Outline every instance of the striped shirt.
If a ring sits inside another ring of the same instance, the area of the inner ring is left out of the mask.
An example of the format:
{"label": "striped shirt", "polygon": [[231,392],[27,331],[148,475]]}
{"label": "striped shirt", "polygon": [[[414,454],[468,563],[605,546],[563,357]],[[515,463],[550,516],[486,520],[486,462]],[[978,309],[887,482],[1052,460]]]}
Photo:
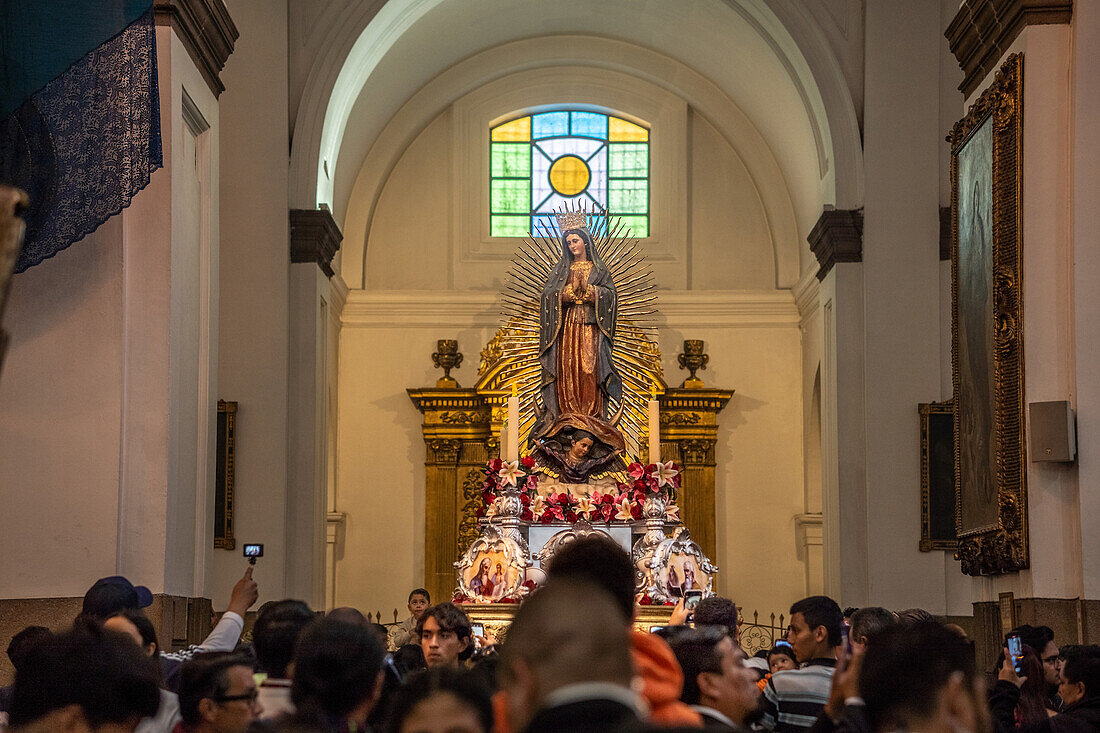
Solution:
{"label": "striped shirt", "polygon": [[835,664],[835,659],[818,658],[812,660],[800,669],[775,672],[771,677],[765,688],[762,702],[763,714],[759,725],[765,730],[780,733],[802,733],[813,725],[829,697]]}

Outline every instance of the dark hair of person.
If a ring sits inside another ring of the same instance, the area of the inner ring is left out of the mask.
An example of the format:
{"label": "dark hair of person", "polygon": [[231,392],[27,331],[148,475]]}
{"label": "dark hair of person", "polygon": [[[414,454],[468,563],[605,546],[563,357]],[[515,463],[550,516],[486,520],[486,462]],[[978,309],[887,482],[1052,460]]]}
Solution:
{"label": "dark hair of person", "polygon": [[423,588],[416,588],[409,593],[408,602],[411,602],[414,596],[418,595],[422,595],[427,601],[430,605],[431,601],[429,592]]}
{"label": "dark hair of person", "polygon": [[259,615],[253,627],[252,638],[260,669],[273,679],[287,679],[287,666],[292,658],[297,640],[302,631],[316,616],[306,603],[300,600],[286,599],[267,605]]}
{"label": "dark hair of person", "polygon": [[399,733],[405,721],[420,704],[438,695],[450,695],[464,707],[474,713],[486,733],[492,729],[492,710],[489,691],[467,672],[451,667],[440,667],[412,676],[394,695],[390,704],[390,712],[385,731]]}
{"label": "dark hair of person", "polygon": [[383,663],[383,649],[373,630],[332,619],[324,618],[311,623],[301,634],[295,649],[292,700],[300,712],[329,717],[344,717],[372,695]]}
{"label": "dark hair of person", "polygon": [[1066,681],[1073,684],[1084,683],[1085,691],[1085,697],[1095,697],[1100,695],[1100,645],[1081,645],[1075,647],[1067,653],[1063,667],[1062,674]]}
{"label": "dark hair of person", "polygon": [[412,673],[425,670],[427,667],[425,656],[422,648],[419,644],[407,644],[398,648],[392,655],[392,660],[403,678]]}
{"label": "dark hair of person", "polygon": [[722,673],[721,656],[717,649],[717,645],[728,636],[725,626],[716,625],[694,627],[674,626],[662,628],[660,634],[670,646],[678,661],[683,672],[684,679],[681,699],[685,704],[696,705],[700,703],[701,692],[698,683],[698,675],[705,672]]}
{"label": "dark hair of person", "polygon": [[1020,688],[1020,696],[1016,707],[1017,715],[1017,726],[1022,727],[1042,723],[1049,717],[1046,712],[1047,702],[1047,689],[1042,663],[1037,653],[1030,646],[1024,645],[1021,663],[1023,674],[1026,678]]}
{"label": "dark hair of person", "polygon": [[828,641],[831,646],[839,646],[843,640],[841,632],[843,621],[843,614],[838,604],[829,597],[819,595],[805,598],[792,605],[790,609],[791,616],[797,613],[801,614],[808,627],[812,630],[824,625],[828,634]]}
{"label": "dark hair of person", "polygon": [[547,571],[548,579],[570,579],[593,584],[609,592],[624,615],[624,621],[629,622],[634,616],[635,588],[634,565],[628,553],[610,537],[602,533],[593,533],[579,538],[559,548],[551,560]]}
{"label": "dark hair of person", "polygon": [[418,637],[422,636],[424,623],[429,618],[434,618],[441,631],[454,633],[460,639],[467,639],[467,644],[465,648],[459,655],[459,660],[466,660],[472,655],[474,648],[472,636],[472,626],[468,616],[462,609],[450,602],[444,602],[428,607],[417,623],[416,632]]}
{"label": "dark hair of person", "polygon": [[896,612],[896,615],[899,622],[903,624],[928,623],[933,623],[937,620],[928,610],[915,607]]}
{"label": "dark hair of person", "polygon": [[774,655],[782,655],[787,657],[797,663],[797,661],[793,649],[789,643],[783,642],[777,642],[771,649],[767,650],[766,659],[770,662],[771,657]]}
{"label": "dark hair of person", "polygon": [[51,631],[45,626],[30,625],[15,634],[7,647],[6,652],[14,668],[18,670],[25,654],[38,643],[42,640],[51,636]]}
{"label": "dark hair of person", "polygon": [[131,622],[138,631],[142,639],[142,647],[148,647],[151,643],[154,648],[153,655],[160,651],[159,642],[155,628],[150,620],[140,609],[125,609],[112,615],[111,618],[120,617],[124,618]]}
{"label": "dark hair of person", "polygon": [[952,674],[961,672],[967,685],[972,685],[975,673],[974,658],[970,645],[956,634],[934,622],[921,622],[913,624],[900,624],[886,628],[879,632],[865,655],[859,678],[859,688],[866,705],[866,711],[873,730],[907,729],[934,710],[937,696]]}
{"label": "dark hair of person", "polygon": [[8,722],[13,728],[29,724],[56,710],[74,704],[79,706],[88,725],[93,729],[111,723],[120,724],[155,715],[160,703],[156,663],[142,652],[128,636],[108,630],[88,619],[78,619],[72,630],[38,639],[22,656],[16,674]]}
{"label": "dark hair of person", "polygon": [[348,623],[364,626],[368,626],[372,623],[369,618],[356,608],[344,606],[346,607],[338,607],[331,610],[325,615],[326,617]]}
{"label": "dark hair of person", "polygon": [[202,721],[199,706],[202,699],[208,698],[216,701],[227,695],[231,684],[229,673],[230,668],[238,666],[253,668],[253,660],[250,656],[234,652],[209,652],[196,654],[188,660],[184,662],[180,670],[178,691],[180,714],[185,725],[193,726]]}
{"label": "dark hair of person", "polygon": [[850,640],[857,641],[865,637],[869,640],[879,631],[898,622],[896,615],[888,609],[881,607],[864,607],[855,611],[849,621],[850,626],[849,634]]}
{"label": "dark hair of person", "polygon": [[857,607],[845,607],[842,612],[844,618],[849,619],[860,609]]}
{"label": "dark hair of person", "polygon": [[735,634],[739,617],[737,606],[731,599],[715,596],[701,599],[695,609],[693,618],[696,626],[709,625],[724,626],[731,637]]}
{"label": "dark hair of person", "polygon": [[1019,635],[1023,645],[1028,646],[1041,658],[1048,644],[1054,640],[1054,634],[1052,629],[1047,626],[1033,626],[1025,624],[1013,629],[1004,636],[1007,644],[1007,637],[1014,634]]}

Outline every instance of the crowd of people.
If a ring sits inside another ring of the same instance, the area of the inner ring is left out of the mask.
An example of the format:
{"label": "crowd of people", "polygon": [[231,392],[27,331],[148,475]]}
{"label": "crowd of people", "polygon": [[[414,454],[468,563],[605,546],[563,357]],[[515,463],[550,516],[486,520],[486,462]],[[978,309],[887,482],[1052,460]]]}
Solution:
{"label": "crowd of people", "polygon": [[149,591],[118,576],[99,580],[84,598],[83,610],[70,629],[58,633],[34,625],[14,636],[6,650],[16,670],[14,685],[0,689],[0,728],[15,733],[74,731],[164,733],[356,733],[373,730],[401,733],[540,733],[554,731],[723,731],[884,733],[890,731],[941,733],[1071,733],[1100,730],[1100,646],[1058,646],[1049,628],[1025,626],[1011,632],[1021,640],[1021,654],[1006,654],[990,676],[975,669],[974,649],[960,627],[941,624],[919,608],[895,613],[878,607],[843,610],[828,596],[811,596],[792,604],[786,638],[750,658],[739,645],[740,617],[732,599],[706,597],[691,611],[678,603],[668,625],[645,633],[635,627],[634,567],[628,554],[603,535],[590,535],[563,546],[553,558],[544,584],[519,606],[502,642],[475,631],[463,608],[448,602],[433,603],[426,589],[415,589],[408,598],[409,618],[390,633],[352,607],[318,614],[302,601],[289,599],[261,605],[249,638],[242,639],[245,614],[259,596],[250,568],[234,588],[228,608],[203,643],[173,654],[160,650],[154,627],[141,610],[153,601]]}

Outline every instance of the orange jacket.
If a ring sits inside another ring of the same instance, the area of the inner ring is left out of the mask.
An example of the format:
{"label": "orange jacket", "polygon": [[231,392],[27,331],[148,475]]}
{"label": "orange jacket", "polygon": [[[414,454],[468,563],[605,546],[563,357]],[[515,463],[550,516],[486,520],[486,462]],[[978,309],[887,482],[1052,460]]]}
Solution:
{"label": "orange jacket", "polygon": [[637,673],[643,680],[642,695],[651,708],[650,721],[657,724],[672,726],[702,726],[702,717],[679,699],[683,688],[683,673],[674,653],[666,642],[654,634],[633,630],[631,637],[631,657]]}

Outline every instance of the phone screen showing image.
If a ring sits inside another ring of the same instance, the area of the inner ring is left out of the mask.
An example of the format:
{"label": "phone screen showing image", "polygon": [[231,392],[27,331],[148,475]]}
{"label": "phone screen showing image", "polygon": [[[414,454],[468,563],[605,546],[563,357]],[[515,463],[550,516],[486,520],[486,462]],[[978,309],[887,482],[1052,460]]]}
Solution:
{"label": "phone screen showing image", "polygon": [[472,630],[472,634],[476,636],[484,636],[484,626],[481,624],[472,624],[471,628]]}
{"label": "phone screen showing image", "polygon": [[1019,636],[1014,634],[1009,636],[1007,640],[1008,650],[1012,660],[1015,670],[1018,675],[1023,671],[1021,662],[1023,654],[1022,647],[1022,642]]}

